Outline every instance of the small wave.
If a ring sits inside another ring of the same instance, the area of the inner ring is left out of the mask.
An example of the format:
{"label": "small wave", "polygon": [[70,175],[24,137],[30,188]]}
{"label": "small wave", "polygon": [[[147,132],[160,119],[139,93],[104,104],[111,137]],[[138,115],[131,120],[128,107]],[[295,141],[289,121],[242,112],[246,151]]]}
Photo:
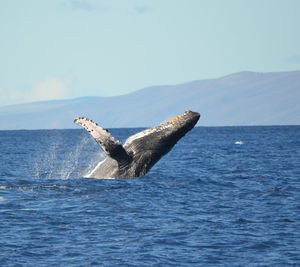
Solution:
{"label": "small wave", "polygon": [[241,145],[245,143],[242,141],[236,141],[235,144],[237,145]]}

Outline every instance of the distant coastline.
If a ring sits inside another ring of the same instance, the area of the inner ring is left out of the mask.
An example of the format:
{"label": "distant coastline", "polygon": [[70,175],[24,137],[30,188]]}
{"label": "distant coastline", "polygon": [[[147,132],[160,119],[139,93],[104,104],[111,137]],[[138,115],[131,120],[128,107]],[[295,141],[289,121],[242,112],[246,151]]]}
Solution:
{"label": "distant coastline", "polygon": [[73,99],[34,102],[0,107],[0,130],[37,129],[62,129],[77,128],[73,123],[74,117],[85,116],[98,121],[104,128],[142,128],[156,125],[162,121],[170,118],[177,114],[181,114],[186,108],[200,112],[201,116],[198,126],[237,126],[300,125],[300,71],[263,73],[245,71],[229,75],[216,79],[211,79],[187,82],[183,84],[149,87],[124,95],[109,97],[84,97]]}

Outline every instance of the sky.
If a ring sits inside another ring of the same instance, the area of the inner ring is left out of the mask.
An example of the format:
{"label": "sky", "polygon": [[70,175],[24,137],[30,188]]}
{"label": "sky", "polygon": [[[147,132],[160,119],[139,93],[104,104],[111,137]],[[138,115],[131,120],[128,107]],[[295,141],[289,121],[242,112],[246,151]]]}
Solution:
{"label": "sky", "polygon": [[194,80],[216,78],[242,71],[271,72],[300,70],[300,0],[294,0],[25,0],[0,0],[0,106],[45,100],[74,98],[86,96],[111,96],[125,94],[146,87],[158,85],[173,85]]}

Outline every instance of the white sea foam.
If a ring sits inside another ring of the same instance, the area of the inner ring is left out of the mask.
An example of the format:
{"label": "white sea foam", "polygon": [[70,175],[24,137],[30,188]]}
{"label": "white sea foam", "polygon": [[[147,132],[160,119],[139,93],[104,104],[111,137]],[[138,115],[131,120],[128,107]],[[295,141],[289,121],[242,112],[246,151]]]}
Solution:
{"label": "white sea foam", "polygon": [[235,144],[240,145],[244,144],[244,142],[242,141],[236,141]]}

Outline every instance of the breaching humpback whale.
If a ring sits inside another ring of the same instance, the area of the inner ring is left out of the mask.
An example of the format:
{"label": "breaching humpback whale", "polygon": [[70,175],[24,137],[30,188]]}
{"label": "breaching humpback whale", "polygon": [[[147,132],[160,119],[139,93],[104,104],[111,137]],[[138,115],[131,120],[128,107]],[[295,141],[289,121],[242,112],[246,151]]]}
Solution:
{"label": "breaching humpback whale", "polygon": [[107,155],[105,159],[99,163],[96,167],[87,177],[100,178],[126,178],[139,177],[145,175],[156,162],[163,156],[168,153],[177,142],[180,139],[195,126],[200,117],[200,113],[189,111],[185,111],[183,115],[174,117],[174,118],[155,127],[144,130],[129,137],[123,145],[110,134],[108,130],[104,129],[91,120],[81,117],[75,119],[74,122],[87,130],[101,147]]}

